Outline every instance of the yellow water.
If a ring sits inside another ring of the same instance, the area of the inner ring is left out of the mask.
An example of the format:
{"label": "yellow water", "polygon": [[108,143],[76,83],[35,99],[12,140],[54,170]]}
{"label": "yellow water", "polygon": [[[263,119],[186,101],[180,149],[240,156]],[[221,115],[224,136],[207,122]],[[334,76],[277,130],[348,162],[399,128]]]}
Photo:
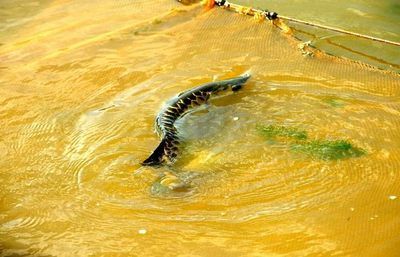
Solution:
{"label": "yellow water", "polygon": [[[400,2],[396,0],[374,1],[376,0],[351,0],[319,1],[307,0],[285,1],[243,0],[233,0],[242,4],[276,12],[282,15],[315,23],[334,27],[362,34],[393,41],[400,42]],[[302,25],[297,23],[289,23],[292,27],[296,28],[296,35],[316,47],[336,56],[344,56],[348,58],[355,59],[386,69],[391,69],[400,73],[400,62],[398,46],[394,46],[330,31]]]}
{"label": "yellow water", "polygon": [[[2,256],[384,256],[400,256],[400,174],[400,75],[314,52],[312,57],[305,54],[296,41],[267,22],[259,23],[248,17],[215,9],[205,12],[196,7],[185,7],[168,0],[146,1],[93,1],[54,1],[28,6],[32,12],[27,20],[18,16],[16,25],[2,33],[0,52],[0,184],[0,248]],[[164,102],[178,93],[208,81],[235,76],[249,69],[254,75],[240,92],[213,99],[207,109],[187,115],[178,125],[184,139],[184,146],[179,161],[172,167],[141,167],[141,163],[158,144],[159,140],[154,132],[154,117]],[[257,130],[258,125],[298,127],[308,132],[310,140],[347,140],[367,153],[363,156],[336,160],[325,160],[292,151],[289,139],[270,143]],[[150,190],[160,175],[171,171],[187,176],[192,186],[189,192],[156,194]]]}

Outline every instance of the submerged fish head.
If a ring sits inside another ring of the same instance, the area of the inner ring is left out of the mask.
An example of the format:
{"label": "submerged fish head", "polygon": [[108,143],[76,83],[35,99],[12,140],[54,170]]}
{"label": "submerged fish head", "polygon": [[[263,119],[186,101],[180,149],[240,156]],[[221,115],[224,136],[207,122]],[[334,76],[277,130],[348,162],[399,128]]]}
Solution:
{"label": "submerged fish head", "polygon": [[240,90],[242,87],[250,77],[251,75],[248,73],[246,73],[238,77],[226,80],[220,81],[212,85],[212,92],[215,92],[224,91],[228,89],[230,89],[235,92],[236,91]]}

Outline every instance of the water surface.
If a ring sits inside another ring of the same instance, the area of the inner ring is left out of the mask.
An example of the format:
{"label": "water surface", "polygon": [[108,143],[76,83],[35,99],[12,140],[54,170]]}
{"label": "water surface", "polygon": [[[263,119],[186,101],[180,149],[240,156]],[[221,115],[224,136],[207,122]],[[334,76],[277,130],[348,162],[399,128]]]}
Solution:
{"label": "water surface", "polygon": [[[299,42],[267,23],[259,23],[252,18],[215,9],[205,13],[197,7],[183,7],[173,1],[151,1],[5,1],[1,2],[0,73],[0,184],[0,247],[2,256],[379,256],[398,256],[400,239],[399,201],[400,79],[397,74],[316,52],[306,56],[298,46]],[[208,107],[188,115],[177,124],[184,140],[181,157],[173,167],[152,168],[139,165],[160,142],[154,131],[154,117],[165,101],[180,92],[211,80],[236,76],[249,69],[254,74],[242,91],[213,98]],[[175,172],[190,182],[192,190],[176,194],[158,194],[150,190],[160,176]],[[327,158],[327,142],[340,142],[341,139],[362,150],[362,154],[348,155],[338,158]],[[272,137],[259,132],[261,126],[278,128],[282,131]],[[307,136],[292,136],[294,131],[303,131]],[[331,21],[332,17],[328,12],[324,21]]]}

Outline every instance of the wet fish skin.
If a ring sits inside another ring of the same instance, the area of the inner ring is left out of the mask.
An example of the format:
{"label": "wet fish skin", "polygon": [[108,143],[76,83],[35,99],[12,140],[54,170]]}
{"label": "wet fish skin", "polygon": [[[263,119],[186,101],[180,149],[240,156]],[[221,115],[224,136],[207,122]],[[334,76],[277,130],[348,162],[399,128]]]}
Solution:
{"label": "wet fish skin", "polygon": [[159,145],[147,159],[142,162],[142,165],[149,166],[153,166],[160,165],[166,161],[172,163],[175,161],[178,153],[179,142],[178,131],[174,125],[175,121],[183,116],[192,108],[200,105],[206,102],[213,95],[230,88],[233,92],[239,90],[250,77],[250,73],[246,73],[241,76],[225,80],[207,83],[181,93],[177,96],[167,101],[166,105],[158,114],[156,118],[156,128],[159,135],[162,139]]}

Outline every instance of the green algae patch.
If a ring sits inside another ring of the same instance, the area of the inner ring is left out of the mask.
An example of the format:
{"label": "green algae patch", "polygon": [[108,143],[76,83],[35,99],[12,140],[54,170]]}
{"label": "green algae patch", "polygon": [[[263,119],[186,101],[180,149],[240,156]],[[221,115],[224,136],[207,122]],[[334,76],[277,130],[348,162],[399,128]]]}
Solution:
{"label": "green algae patch", "polygon": [[152,23],[153,24],[155,25],[160,24],[164,21],[161,20],[156,18],[156,19],[153,20]]}
{"label": "green algae patch", "polygon": [[293,151],[302,153],[306,154],[311,157],[323,160],[337,160],[350,158],[355,157],[359,157],[365,155],[366,151],[360,148],[354,146],[349,142],[345,140],[313,140],[305,142],[294,144],[290,147]]}
{"label": "green algae patch", "polygon": [[258,131],[266,138],[272,140],[270,139],[275,139],[279,137],[281,137],[299,140],[303,140],[307,139],[307,132],[298,128],[294,127],[283,126],[269,125],[267,126],[257,126]]}
{"label": "green algae patch", "polygon": [[327,97],[323,99],[322,100],[322,101],[332,107],[339,108],[341,108],[345,106],[345,102],[342,100],[337,98],[331,97]]}
{"label": "green algae patch", "polygon": [[341,139],[336,140],[320,139],[309,139],[308,136],[307,131],[295,127],[278,125],[257,125],[257,129],[262,136],[267,139],[269,143],[282,143],[288,146],[291,152],[303,154],[311,158],[327,161],[345,159],[362,156],[368,153],[363,149],[353,145],[349,141]]}

